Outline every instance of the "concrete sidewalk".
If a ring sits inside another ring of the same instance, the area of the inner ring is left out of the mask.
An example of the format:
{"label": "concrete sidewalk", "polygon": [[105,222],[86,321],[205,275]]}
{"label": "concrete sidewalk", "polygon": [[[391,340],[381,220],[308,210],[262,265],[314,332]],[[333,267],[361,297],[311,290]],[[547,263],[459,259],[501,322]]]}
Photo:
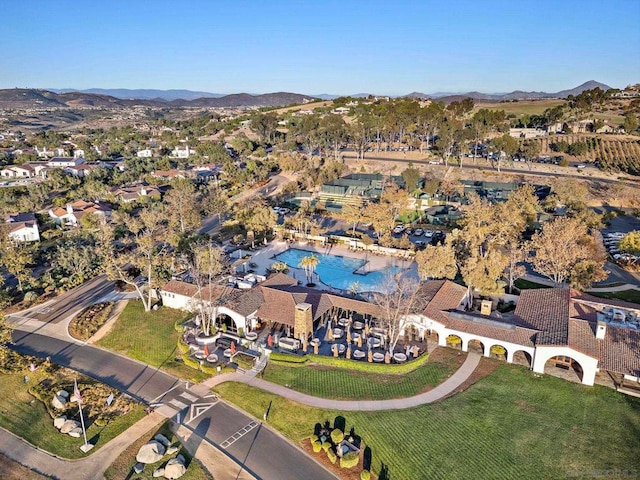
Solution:
{"label": "concrete sidewalk", "polygon": [[468,379],[479,363],[481,356],[474,352],[469,352],[467,358],[461,367],[445,381],[430,391],[411,397],[374,401],[340,400],[326,399],[305,394],[280,385],[247,375],[235,373],[225,374],[213,377],[199,384],[198,388],[204,391],[224,382],[233,381],[246,384],[286,398],[299,403],[314,407],[346,411],[379,411],[411,408],[435,402],[449,395]]}

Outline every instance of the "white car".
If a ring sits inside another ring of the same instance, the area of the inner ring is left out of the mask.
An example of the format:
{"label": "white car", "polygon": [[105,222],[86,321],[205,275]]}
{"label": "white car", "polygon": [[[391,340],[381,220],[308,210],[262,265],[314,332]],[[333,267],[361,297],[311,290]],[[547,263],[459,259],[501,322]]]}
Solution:
{"label": "white car", "polygon": [[424,232],[423,229],[419,228],[418,228],[414,231],[414,235],[417,236],[422,236]]}
{"label": "white car", "polygon": [[431,230],[426,230],[424,233],[424,237],[428,238],[432,237],[434,232]]}
{"label": "white car", "polygon": [[403,232],[405,229],[405,227],[401,225],[397,225],[393,230],[394,235],[395,234],[399,234]]}

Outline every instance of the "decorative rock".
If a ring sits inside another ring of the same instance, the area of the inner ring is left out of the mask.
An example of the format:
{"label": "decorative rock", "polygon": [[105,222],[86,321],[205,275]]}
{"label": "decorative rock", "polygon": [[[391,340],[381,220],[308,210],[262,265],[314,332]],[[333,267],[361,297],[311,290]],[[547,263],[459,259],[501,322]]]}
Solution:
{"label": "decorative rock", "polygon": [[66,416],[61,416],[54,419],[54,427],[59,430],[61,429],[67,419]]}
{"label": "decorative rock", "polygon": [[136,463],[133,468],[134,473],[139,474],[144,470],[144,464],[140,463]]}
{"label": "decorative rock", "polygon": [[82,428],[78,427],[68,432],[69,436],[76,438],[80,438],[81,437],[83,433]]}
{"label": "decorative rock", "polygon": [[183,464],[186,464],[186,460],[185,457],[181,454],[180,454],[176,456],[176,460]]}
{"label": "decorative rock", "polygon": [[60,395],[56,394],[53,398],[51,403],[54,408],[58,410],[62,410],[66,408],[67,400],[67,399]]}
{"label": "decorative rock", "polygon": [[180,447],[173,446],[171,446],[167,448],[166,455],[172,455],[177,452],[178,452],[179,448]]}
{"label": "decorative rock", "polygon": [[159,467],[161,468],[157,468],[153,473],[152,476],[155,478],[161,477],[165,475],[165,468]]}
{"label": "decorative rock", "polygon": [[186,473],[186,469],[185,465],[176,458],[170,460],[165,467],[164,477],[171,480],[177,479],[181,477]]}
{"label": "decorative rock", "polygon": [[59,390],[61,391],[58,391],[56,395],[57,395],[66,399],[67,401],[69,398],[69,394],[68,392],[64,390]]}
{"label": "decorative rock", "polygon": [[153,439],[160,443],[166,447],[168,447],[172,444],[171,443],[164,435],[160,434],[156,434]]}
{"label": "decorative rock", "polygon": [[63,424],[60,429],[60,433],[67,434],[73,430],[81,426],[82,425],[78,422],[74,420],[66,420]]}
{"label": "decorative rock", "polygon": [[152,440],[141,447],[136,457],[136,461],[146,464],[155,463],[161,460],[164,455],[166,448],[162,444],[155,440]]}

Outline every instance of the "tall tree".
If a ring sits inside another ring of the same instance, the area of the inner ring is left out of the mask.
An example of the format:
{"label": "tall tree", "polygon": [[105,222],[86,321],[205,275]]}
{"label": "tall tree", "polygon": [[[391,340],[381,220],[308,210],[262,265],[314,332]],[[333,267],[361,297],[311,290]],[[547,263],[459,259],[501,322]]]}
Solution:
{"label": "tall tree", "polygon": [[311,254],[303,257],[300,261],[298,266],[304,270],[307,281],[307,285],[313,283],[313,275],[319,263],[319,259],[315,254]]}
{"label": "tall tree", "polygon": [[193,231],[196,227],[200,225],[201,217],[198,207],[198,196],[194,184],[188,179],[181,179],[179,178],[172,181],[172,188],[165,196],[166,211],[168,214],[168,221],[171,232],[171,242],[174,246],[178,244],[179,239]]}
{"label": "tall tree", "polygon": [[[129,218],[126,225],[121,226],[129,229],[130,235],[124,239],[125,246],[116,249],[114,225],[107,224],[103,227],[100,242],[100,247],[103,255],[105,271],[109,279],[121,281],[133,287],[142,301],[145,311],[151,311],[153,299],[153,289],[159,286],[159,278],[166,265],[167,244],[163,241],[168,237],[164,223],[164,212],[160,209],[147,209],[141,211],[137,218]],[[143,281],[136,282],[135,272],[139,272],[145,276]]]}
{"label": "tall tree", "polygon": [[202,329],[205,335],[210,336],[213,332],[217,318],[218,302],[227,292],[227,288],[215,284],[224,269],[224,264],[221,250],[215,247],[210,243],[201,243],[196,245],[192,250],[189,262],[189,269],[195,285],[197,286],[197,292],[191,300],[192,304],[199,315]]}
{"label": "tall tree", "polygon": [[379,310],[377,318],[380,327],[386,331],[389,339],[388,348],[389,353],[392,354],[397,343],[404,326],[407,316],[413,314],[416,306],[419,293],[419,287],[418,283],[400,275],[386,277],[382,287],[382,292],[373,294],[373,301]]}
{"label": "tall tree", "polygon": [[14,242],[4,235],[0,242],[0,265],[4,266],[8,272],[12,274],[17,279],[19,291],[23,291],[23,284],[33,279],[31,269],[27,267],[34,262],[35,247],[27,242]]}
{"label": "tall tree", "polygon": [[438,246],[428,245],[424,250],[417,252],[415,257],[418,267],[418,272],[421,279],[454,279],[458,270],[456,261],[455,250],[451,240],[448,238],[444,245]]}

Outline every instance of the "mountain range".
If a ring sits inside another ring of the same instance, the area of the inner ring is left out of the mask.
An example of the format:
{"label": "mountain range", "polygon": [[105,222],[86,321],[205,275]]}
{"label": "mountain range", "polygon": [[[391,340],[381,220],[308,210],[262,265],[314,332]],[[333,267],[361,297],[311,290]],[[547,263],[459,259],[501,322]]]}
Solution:
{"label": "mountain range", "polygon": [[[136,105],[154,107],[199,107],[203,108],[228,107],[275,107],[302,103],[315,99],[332,99],[339,96],[327,94],[308,95],[286,92],[280,92],[255,95],[244,93],[226,95],[186,90],[164,90],[144,89],[140,90],[120,89],[91,89],[87,90],[59,89],[46,90],[17,88],[0,90],[0,108],[84,107],[123,107]],[[479,92],[454,93],[440,92],[432,94],[413,92],[403,97],[412,98],[432,98],[447,102],[464,99],[470,97],[479,102],[555,98],[565,98],[571,95],[577,95],[586,90],[598,87],[605,90],[612,87],[592,80],[574,88],[553,93],[517,91],[506,93],[487,94]],[[350,95],[356,99],[370,95],[365,93]]]}

